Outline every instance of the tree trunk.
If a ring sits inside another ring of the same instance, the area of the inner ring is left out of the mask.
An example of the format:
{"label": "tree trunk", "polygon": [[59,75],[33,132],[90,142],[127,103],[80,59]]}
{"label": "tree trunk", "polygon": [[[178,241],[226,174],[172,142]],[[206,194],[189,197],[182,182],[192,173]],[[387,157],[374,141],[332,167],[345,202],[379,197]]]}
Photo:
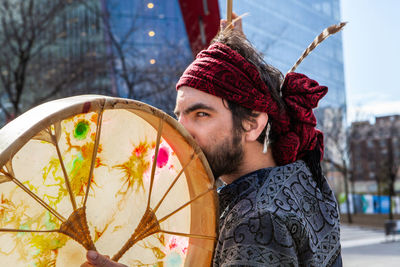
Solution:
{"label": "tree trunk", "polygon": [[350,207],[349,195],[348,182],[348,177],[347,172],[344,176],[345,193],[346,199],[347,213],[347,217],[348,221],[351,225],[352,222],[352,219]]}

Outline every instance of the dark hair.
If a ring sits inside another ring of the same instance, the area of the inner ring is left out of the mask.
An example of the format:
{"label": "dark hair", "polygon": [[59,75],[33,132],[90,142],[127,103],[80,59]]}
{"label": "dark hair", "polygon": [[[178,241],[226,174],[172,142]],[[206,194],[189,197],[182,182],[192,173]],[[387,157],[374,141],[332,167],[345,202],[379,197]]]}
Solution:
{"label": "dark hair", "polygon": [[[257,68],[260,74],[261,79],[267,84],[271,91],[271,95],[278,104],[281,109],[286,108],[280,96],[280,86],[283,79],[283,75],[279,70],[265,62],[262,54],[257,51],[245,36],[240,31],[234,30],[223,30],[218,33],[216,37],[212,41],[212,43],[219,42],[228,46],[239,53],[243,57]],[[233,125],[237,130],[245,131],[243,125],[243,121],[248,121],[253,122],[258,115],[259,114],[250,109],[244,107],[231,101],[227,101],[228,107],[232,113]],[[265,128],[257,139],[258,142],[263,143],[265,136]],[[270,137],[270,142],[273,143],[274,139],[274,133],[271,132]],[[268,123],[273,123],[270,117]]]}
{"label": "dark hair", "polygon": [[[265,62],[261,53],[257,51],[245,36],[244,34],[236,30],[221,30],[211,43],[219,42],[228,46],[237,52],[248,61],[254,65],[258,70],[261,78],[266,84],[270,90],[272,96],[277,103],[280,109],[285,109],[286,107],[283,100],[281,99],[280,88],[284,78],[283,74],[276,68],[270,65]],[[241,106],[238,104],[231,101],[226,101],[230,110],[232,113],[233,126],[236,130],[244,132],[243,121],[247,121],[254,122],[258,114],[252,110]],[[318,187],[322,190],[322,184],[324,180],[321,169],[320,160],[319,143],[313,151],[309,151],[303,158],[309,168]],[[265,138],[265,127],[257,139],[258,142],[263,143]],[[270,143],[273,144],[277,137],[275,133],[271,131],[269,138]],[[273,120],[270,117],[268,123],[274,124]]]}

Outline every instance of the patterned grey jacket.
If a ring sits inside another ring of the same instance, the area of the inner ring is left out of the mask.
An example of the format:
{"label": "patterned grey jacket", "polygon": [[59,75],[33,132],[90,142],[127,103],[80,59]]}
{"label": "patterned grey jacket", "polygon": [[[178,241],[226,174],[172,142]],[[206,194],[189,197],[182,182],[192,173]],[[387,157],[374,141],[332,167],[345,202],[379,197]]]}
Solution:
{"label": "patterned grey jacket", "polygon": [[306,164],[302,160],[284,166],[262,169],[243,176],[231,184],[221,187],[218,191],[220,202],[220,215],[219,236],[215,251],[213,266],[319,266],[342,266],[340,242],[338,206],[333,194],[325,180],[322,190],[318,189]]}

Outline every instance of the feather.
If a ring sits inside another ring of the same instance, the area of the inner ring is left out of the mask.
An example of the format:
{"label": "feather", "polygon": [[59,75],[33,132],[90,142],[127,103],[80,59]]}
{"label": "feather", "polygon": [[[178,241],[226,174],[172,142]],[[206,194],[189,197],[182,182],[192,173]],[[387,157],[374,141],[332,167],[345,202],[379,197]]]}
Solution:
{"label": "feather", "polygon": [[304,59],[305,58],[321,43],[328,37],[340,31],[347,23],[348,22],[342,22],[336,25],[332,25],[325,29],[322,33],[317,36],[314,40],[307,48],[303,53],[301,56],[293,66],[288,72],[293,72]]}
{"label": "feather", "polygon": [[[236,21],[238,21],[243,18],[250,14],[247,12],[237,17],[230,22],[226,22],[226,24],[222,24],[221,27],[221,31],[224,33],[226,33],[230,31],[235,29],[234,25]],[[244,34],[241,29],[240,31],[244,36]]]}

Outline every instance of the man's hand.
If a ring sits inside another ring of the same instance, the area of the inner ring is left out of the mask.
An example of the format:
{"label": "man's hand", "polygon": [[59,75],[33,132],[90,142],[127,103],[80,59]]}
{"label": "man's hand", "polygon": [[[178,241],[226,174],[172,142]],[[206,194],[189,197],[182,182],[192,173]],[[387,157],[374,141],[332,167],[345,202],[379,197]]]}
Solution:
{"label": "man's hand", "polygon": [[[244,34],[243,31],[242,22],[242,18],[237,15],[236,13],[232,12],[232,21],[233,29],[238,31],[243,34]],[[228,26],[229,26],[226,19],[221,19],[220,23],[220,27],[222,31],[224,29]]]}
{"label": "man's hand", "polygon": [[95,251],[88,251],[86,256],[88,261],[81,265],[81,267],[91,267],[95,266],[102,267],[127,267],[127,266],[113,261],[107,256],[102,255],[98,253]]}

